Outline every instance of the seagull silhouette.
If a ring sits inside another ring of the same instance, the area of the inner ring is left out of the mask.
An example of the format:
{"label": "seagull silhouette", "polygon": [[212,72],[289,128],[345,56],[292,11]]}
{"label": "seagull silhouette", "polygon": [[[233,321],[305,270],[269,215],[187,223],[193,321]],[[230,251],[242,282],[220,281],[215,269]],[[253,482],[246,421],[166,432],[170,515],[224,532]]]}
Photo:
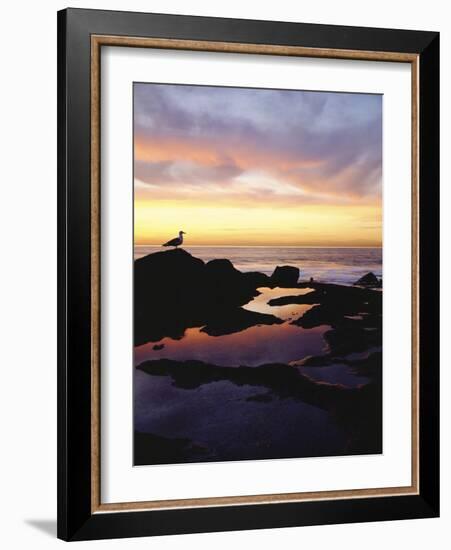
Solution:
{"label": "seagull silhouette", "polygon": [[165,247],[172,246],[176,248],[181,245],[183,244],[183,235],[186,234],[184,231],[179,231],[179,236],[175,238],[170,240],[162,245],[163,246]]}

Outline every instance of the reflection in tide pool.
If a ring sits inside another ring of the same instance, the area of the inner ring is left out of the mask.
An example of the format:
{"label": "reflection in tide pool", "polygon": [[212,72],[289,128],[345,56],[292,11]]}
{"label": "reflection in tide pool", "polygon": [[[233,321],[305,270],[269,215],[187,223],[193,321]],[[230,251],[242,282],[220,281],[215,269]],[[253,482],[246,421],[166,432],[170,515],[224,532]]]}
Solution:
{"label": "reflection in tide pool", "polygon": [[155,343],[149,343],[135,348],[135,365],[147,360],[164,358],[182,361],[190,359],[197,360],[222,366],[255,366],[267,363],[281,362],[286,363],[312,355],[316,355],[322,351],[325,345],[323,338],[324,332],[330,327],[322,326],[311,329],[304,329],[285,323],[281,325],[255,326],[237,333],[220,336],[210,336],[196,328],[186,330],[185,335],[181,340],[163,339],[157,345],[164,345],[162,350],[154,350]]}
{"label": "reflection in tide pool", "polygon": [[314,367],[302,366],[298,367],[298,371],[302,374],[318,382],[325,382],[334,384],[338,383],[352,388],[360,386],[369,382],[369,378],[355,374],[351,368],[348,365],[341,363],[340,363],[320,367],[316,366]]}
{"label": "reflection in tide pool", "polygon": [[327,411],[297,400],[273,398],[264,402],[253,401],[253,397],[266,393],[263,387],[239,386],[226,381],[213,382],[193,390],[187,390],[174,387],[169,377],[150,376],[136,369],[135,374],[135,430],[171,438],[187,438],[205,450],[201,459],[205,461],[226,460],[241,460],[273,457],[322,456],[342,453],[345,434]]}
{"label": "reflection in tide pool", "polygon": [[[187,329],[183,338],[179,340],[165,338],[156,344],[152,342],[135,348],[135,366],[147,360],[164,358],[183,361],[193,359],[222,366],[253,366],[277,362],[286,363],[322,353],[325,346],[323,335],[330,326],[321,326],[310,329],[304,329],[286,322],[278,325],[257,325],[236,333],[219,336],[210,336],[197,328]],[[282,319],[298,318],[313,305],[293,305],[278,307],[273,307],[266,305],[270,299],[284,295],[305,294],[311,289],[261,289],[261,294],[244,307],[248,310],[272,314]],[[162,346],[162,349],[153,349]]]}
{"label": "reflection in tide pool", "polygon": [[[351,434],[338,420],[332,409],[291,397],[284,397],[261,385],[238,384],[225,380],[213,381],[188,389],[179,387],[169,375],[150,375],[135,368],[134,377],[134,426],[137,433],[147,434],[164,439],[169,447],[185,442],[194,450],[180,454],[170,451],[168,462],[193,462],[342,455],[346,453]],[[306,367],[301,364],[306,357],[327,354],[324,333],[332,328],[326,325],[308,329],[291,324],[292,320],[297,319],[315,305],[309,304],[297,304],[274,307],[267,304],[269,300],[282,296],[307,294],[311,289],[259,288],[260,294],[243,307],[248,310],[273,315],[283,320],[282,324],[252,326],[245,330],[220,336],[210,336],[199,327],[187,329],[180,340],[166,338],[137,347],[134,351],[135,366],[147,360],[170,359],[176,361],[198,360],[208,364],[229,367],[250,366],[255,367],[270,363],[292,364],[294,369],[316,381],[356,388],[369,380],[353,373],[351,368],[344,364],[335,364],[322,367]],[[144,464],[161,463],[151,455],[147,455]]]}
{"label": "reflection in tide pool", "polygon": [[306,288],[300,289],[296,288],[290,289],[276,287],[278,288],[257,288],[260,294],[242,308],[251,311],[266,314],[271,314],[285,321],[297,319],[303,315],[303,314],[314,306],[310,304],[291,304],[280,306],[272,306],[268,304],[269,300],[286,296],[295,296],[306,295],[314,290],[310,288]]}

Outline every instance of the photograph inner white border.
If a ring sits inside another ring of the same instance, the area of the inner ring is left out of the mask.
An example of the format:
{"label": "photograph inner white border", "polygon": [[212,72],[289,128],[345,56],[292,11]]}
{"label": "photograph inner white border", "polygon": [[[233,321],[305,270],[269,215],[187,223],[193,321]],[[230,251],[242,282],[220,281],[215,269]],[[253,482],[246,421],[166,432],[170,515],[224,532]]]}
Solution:
{"label": "photograph inner white border", "polygon": [[[411,70],[410,64],[367,61],[302,58],[260,55],[175,51],[140,48],[102,47],[101,52],[101,488],[101,503],[175,499],[409,486],[411,479]],[[383,94],[383,432],[383,453],[379,455],[265,460],[132,467],[133,414],[133,298],[132,294],[133,272],[133,81],[310,90],[339,91]]]}

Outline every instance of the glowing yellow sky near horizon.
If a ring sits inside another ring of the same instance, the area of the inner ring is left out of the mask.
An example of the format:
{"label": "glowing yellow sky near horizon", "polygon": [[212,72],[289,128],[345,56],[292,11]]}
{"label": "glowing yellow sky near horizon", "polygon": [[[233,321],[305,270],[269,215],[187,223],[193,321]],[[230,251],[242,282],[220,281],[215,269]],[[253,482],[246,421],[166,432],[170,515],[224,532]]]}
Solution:
{"label": "glowing yellow sky near horizon", "polygon": [[134,161],[135,243],[159,245],[176,236],[181,229],[186,232],[186,245],[331,246],[382,246],[382,97],[374,94],[343,94],[335,92],[284,91],[257,89],[141,83],[134,86]]}
{"label": "glowing yellow sky near horizon", "polygon": [[185,237],[187,245],[238,245],[299,246],[381,246],[382,241],[381,212],[380,206],[372,204],[342,205],[295,204],[281,207],[272,207],[270,201],[267,206],[258,205],[255,209],[248,206],[212,204],[200,204],[194,201],[161,200],[137,199],[135,203],[135,244],[161,244],[177,235],[179,230],[183,230],[187,233]]}

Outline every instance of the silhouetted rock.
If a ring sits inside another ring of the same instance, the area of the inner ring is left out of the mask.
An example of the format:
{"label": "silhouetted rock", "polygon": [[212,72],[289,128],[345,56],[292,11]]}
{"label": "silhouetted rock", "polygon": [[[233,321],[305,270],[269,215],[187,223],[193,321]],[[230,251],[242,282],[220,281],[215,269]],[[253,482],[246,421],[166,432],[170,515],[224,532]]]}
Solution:
{"label": "silhouetted rock", "polygon": [[183,462],[188,462],[195,457],[201,458],[205,454],[207,450],[201,446],[193,443],[190,439],[184,438],[176,438],[172,439],[155,435],[154,434],[134,431],[134,465],[161,464],[171,464]]}
{"label": "silhouetted rock", "polygon": [[202,320],[204,305],[200,295],[205,282],[205,265],[203,261],[193,257],[182,249],[177,249],[148,255],[135,261],[134,266],[134,316],[135,344],[144,343],[148,341],[157,341],[166,336],[177,338],[182,337],[186,328],[194,325]]}
{"label": "silhouetted rock", "polygon": [[358,359],[345,357],[336,358],[331,352],[324,355],[312,356],[307,357],[300,361],[295,362],[293,365],[307,367],[323,367],[338,364],[343,364],[349,366],[354,374],[369,378],[374,382],[381,383],[382,379],[382,351],[376,351]]}
{"label": "silhouetted rock", "polygon": [[251,367],[246,366],[234,367],[224,367],[196,360],[178,361],[167,359],[160,359],[146,361],[137,366],[137,369],[154,376],[170,376],[176,387],[186,389],[194,389],[202,385],[222,380],[228,381],[239,386],[245,385],[258,386],[269,389],[282,398],[297,398],[306,402],[326,407],[330,407],[339,400],[348,398],[355,390],[336,384],[319,383],[302,374],[294,367],[281,363],[274,363]]}
{"label": "silhouetted rock", "polygon": [[272,283],[270,277],[264,273],[256,272],[246,272],[242,274],[244,278],[248,283],[248,284],[255,288],[264,287],[271,287]]}
{"label": "silhouetted rock", "polygon": [[332,330],[325,332],[324,337],[329,347],[330,353],[334,356],[342,357],[352,353],[365,351],[373,347],[378,347],[382,345],[382,331],[377,329],[373,330],[368,330],[357,323],[353,326],[335,326]]}
{"label": "silhouetted rock", "polygon": [[277,306],[291,304],[319,304],[323,305],[327,304],[340,309],[345,315],[345,311],[349,314],[353,313],[361,306],[368,302],[367,306],[379,309],[382,304],[382,296],[381,292],[363,288],[344,286],[335,284],[317,283],[309,283],[308,285],[302,284],[296,285],[301,288],[306,286],[315,289],[306,294],[291,296],[284,296],[272,299],[268,303],[272,306]]}
{"label": "silhouetted rock", "polygon": [[209,321],[207,325],[201,329],[201,332],[205,332],[211,336],[219,336],[233,333],[241,331],[255,325],[270,325],[283,323],[282,320],[272,315],[255,312],[240,308],[234,308],[234,309],[222,311],[220,315]]}
{"label": "silhouetted rock", "polygon": [[271,286],[286,287],[295,287],[298,281],[300,273],[298,267],[288,266],[277,266],[270,278]]}
{"label": "silhouetted rock", "polygon": [[205,279],[206,289],[213,300],[215,308],[227,308],[244,305],[257,294],[254,282],[244,276],[244,274],[237,270],[229,260],[225,259],[216,259],[208,262],[205,266]]}
{"label": "silhouetted rock", "polygon": [[354,285],[359,286],[363,286],[371,288],[377,288],[381,287],[381,281],[377,278],[375,274],[371,272],[370,272],[363,276],[354,283]]}
{"label": "silhouetted rock", "polygon": [[[135,345],[151,341],[156,342],[165,337],[182,338],[186,329],[192,327],[202,327],[202,331],[212,336],[219,336],[244,330],[255,325],[269,325],[283,323],[275,316],[246,310],[241,307],[258,295],[258,287],[307,287],[302,283],[297,284],[300,269],[290,266],[278,266],[270,278],[258,272],[243,273],[236,269],[229,260],[219,259],[205,263],[182,249],[153,253],[135,261],[134,277]],[[324,335],[331,354],[335,356],[380,346],[382,342],[382,292],[356,286],[350,287],[312,282],[308,284],[312,291],[300,296],[287,296],[270,300],[269,305],[310,304],[315,306],[291,323],[306,329],[328,324],[332,328]],[[373,274],[368,274],[363,278],[367,285],[377,279]]]}
{"label": "silhouetted rock", "polygon": [[[382,292],[368,288],[350,287],[331,284],[313,283],[314,290],[304,295],[282,297],[273,299],[268,302],[270,306],[278,306],[292,304],[315,304],[312,308],[307,311],[299,318],[292,322],[293,325],[308,329],[320,326],[329,325],[332,329],[323,335],[328,344],[330,357],[342,356],[354,352],[364,351],[372,347],[378,347],[382,345]],[[325,356],[319,356],[318,361],[325,361]],[[310,358],[310,365],[318,359]]]}
{"label": "silhouetted rock", "polygon": [[265,403],[273,401],[273,397],[270,391],[266,393],[253,395],[246,398],[246,401],[251,402],[256,402]]}
{"label": "silhouetted rock", "polygon": [[241,273],[233,265],[231,261],[227,259],[214,259],[207,262],[206,267],[209,272],[214,274],[215,272],[218,276],[227,277],[235,276]]}
{"label": "silhouetted rock", "polygon": [[[265,283],[268,278],[263,274],[252,274],[242,273],[234,267],[229,260],[212,260],[206,264],[201,260],[192,256],[182,248],[150,254],[135,261],[134,270],[134,316],[135,346],[150,341],[158,341],[164,337],[181,338],[187,328],[206,325],[219,326],[223,318],[232,319],[231,311],[236,310],[235,317],[242,320],[246,316],[246,323],[250,322],[250,316],[244,313],[239,314],[239,308],[258,294],[257,287]],[[255,322],[261,322],[258,318],[254,316]],[[229,325],[227,331],[233,331]]]}

